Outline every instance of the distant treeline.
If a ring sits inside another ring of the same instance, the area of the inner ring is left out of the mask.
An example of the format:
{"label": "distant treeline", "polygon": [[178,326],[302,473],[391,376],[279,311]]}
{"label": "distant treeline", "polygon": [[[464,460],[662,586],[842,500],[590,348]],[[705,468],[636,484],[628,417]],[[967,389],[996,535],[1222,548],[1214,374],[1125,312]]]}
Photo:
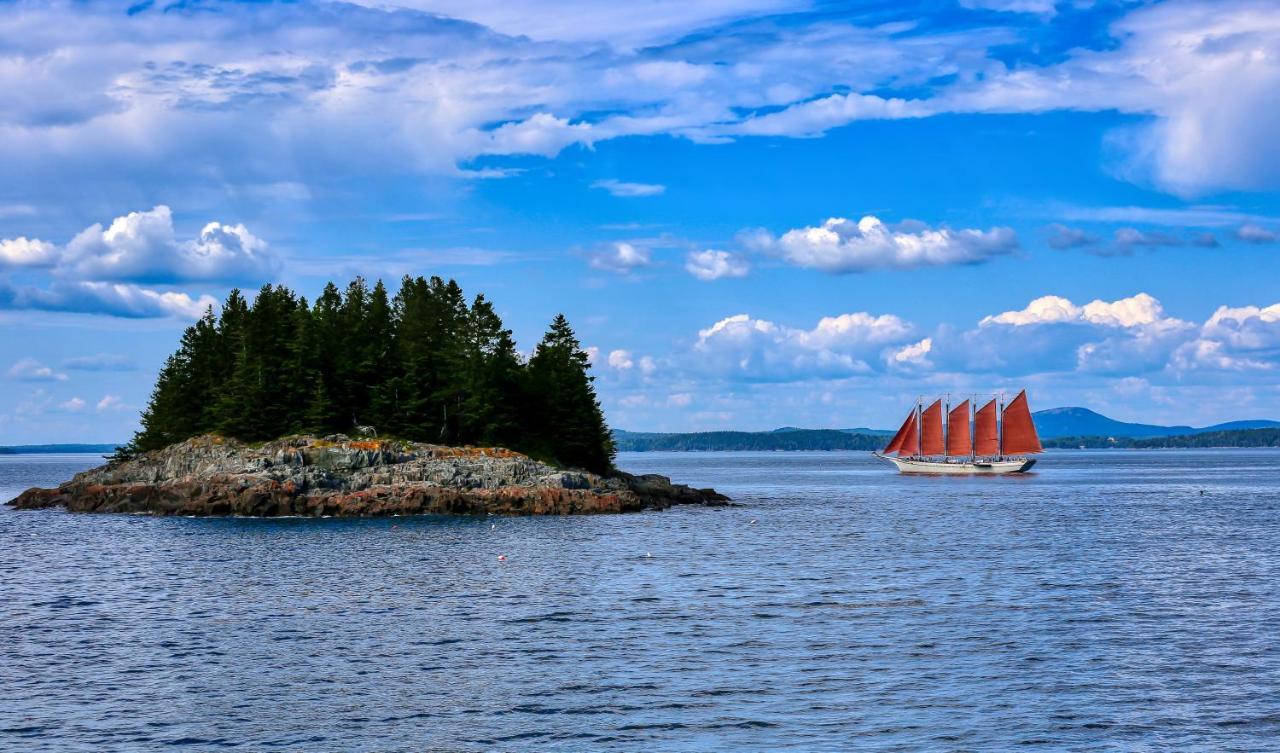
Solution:
{"label": "distant treeline", "polygon": [[183,334],[180,347],[164,364],[142,419],[142,429],[122,451],[122,455],[159,448],[199,434],[216,433],[249,441],[266,440],[294,433],[351,433],[372,426],[379,435],[451,445],[500,445],[566,465],[607,473],[612,467],[613,445],[590,377],[588,358],[564,316],[557,316],[527,362],[518,353],[512,335],[483,294],[468,303],[456,281],[405,277],[393,298],[380,280],[371,288],[359,277],[341,291],[330,282],[312,305],[283,286],[263,286],[251,304],[238,290],[232,291],[217,316],[211,310]]}
{"label": "distant treeline", "polygon": [[1135,438],[1090,436],[1080,437],[1061,437],[1043,440],[1043,445],[1048,448],[1062,448],[1066,449],[1085,448],[1089,449],[1108,448],[1156,449],[1163,448],[1268,447],[1280,447],[1280,429],[1265,428],[1261,429],[1215,431],[1189,435],[1161,437]]}
{"label": "distant treeline", "polygon": [[750,432],[726,431],[691,433],[637,433],[620,431],[615,433],[614,439],[617,450],[638,452],[649,451],[787,451],[810,450],[874,450],[882,448],[887,442],[886,437],[849,433],[837,430],[790,430],[777,432]]}
{"label": "distant treeline", "polygon": [[6,455],[19,454],[51,454],[74,453],[109,454],[113,452],[117,446],[112,444],[46,444],[39,445],[0,446],[0,454]]}

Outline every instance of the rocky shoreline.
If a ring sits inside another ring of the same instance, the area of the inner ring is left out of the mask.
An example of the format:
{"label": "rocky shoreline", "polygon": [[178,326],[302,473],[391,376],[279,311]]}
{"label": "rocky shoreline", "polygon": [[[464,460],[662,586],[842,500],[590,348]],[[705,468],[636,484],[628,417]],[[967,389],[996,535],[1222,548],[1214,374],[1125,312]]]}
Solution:
{"label": "rocky shoreline", "polygon": [[360,517],[429,514],[557,515],[631,512],[683,504],[722,506],[730,503],[728,498],[710,489],[694,489],[658,475],[636,476],[620,472],[610,476],[557,468],[503,448],[464,448],[386,440],[354,440],[341,435],[327,437],[297,436],[255,446],[212,435],[193,438],[137,457],[84,471],[55,489],[31,488],[6,504],[22,509],[63,507],[72,512],[127,513],[194,516],[255,516]]}

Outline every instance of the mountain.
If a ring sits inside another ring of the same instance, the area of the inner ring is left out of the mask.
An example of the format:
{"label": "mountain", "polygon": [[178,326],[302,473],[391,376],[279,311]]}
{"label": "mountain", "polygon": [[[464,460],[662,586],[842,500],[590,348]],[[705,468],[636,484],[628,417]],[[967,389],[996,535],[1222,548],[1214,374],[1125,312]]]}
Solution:
{"label": "mountain", "polygon": [[1042,438],[1068,437],[1119,437],[1134,438],[1182,436],[1221,431],[1272,428],[1280,427],[1280,422],[1268,420],[1241,420],[1200,428],[1183,425],[1170,426],[1123,422],[1115,420],[1088,409],[1080,407],[1062,407],[1033,412],[1033,418],[1038,432]]}

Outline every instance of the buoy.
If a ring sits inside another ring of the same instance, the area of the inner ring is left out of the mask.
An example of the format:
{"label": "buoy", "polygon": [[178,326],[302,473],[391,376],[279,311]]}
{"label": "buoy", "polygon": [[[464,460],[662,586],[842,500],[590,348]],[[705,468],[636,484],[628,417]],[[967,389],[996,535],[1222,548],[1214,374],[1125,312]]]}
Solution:
{"label": "buoy", "polygon": [[498,557],[498,561],[503,562],[501,561],[506,561],[506,559],[505,555],[500,554]]}

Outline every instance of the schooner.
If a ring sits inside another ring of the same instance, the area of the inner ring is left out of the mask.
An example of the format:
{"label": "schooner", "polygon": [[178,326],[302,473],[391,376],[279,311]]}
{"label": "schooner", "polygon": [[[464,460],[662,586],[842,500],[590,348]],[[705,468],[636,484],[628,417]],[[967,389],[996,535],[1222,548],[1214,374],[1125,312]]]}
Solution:
{"label": "schooner", "polygon": [[888,445],[876,455],[893,463],[903,473],[946,474],[1000,474],[1024,472],[1032,467],[1036,460],[1025,455],[1044,452],[1032,419],[1025,389],[1006,405],[1002,405],[1002,396],[995,396],[978,409],[976,400],[966,399],[952,409],[941,397],[925,407],[920,399]]}

